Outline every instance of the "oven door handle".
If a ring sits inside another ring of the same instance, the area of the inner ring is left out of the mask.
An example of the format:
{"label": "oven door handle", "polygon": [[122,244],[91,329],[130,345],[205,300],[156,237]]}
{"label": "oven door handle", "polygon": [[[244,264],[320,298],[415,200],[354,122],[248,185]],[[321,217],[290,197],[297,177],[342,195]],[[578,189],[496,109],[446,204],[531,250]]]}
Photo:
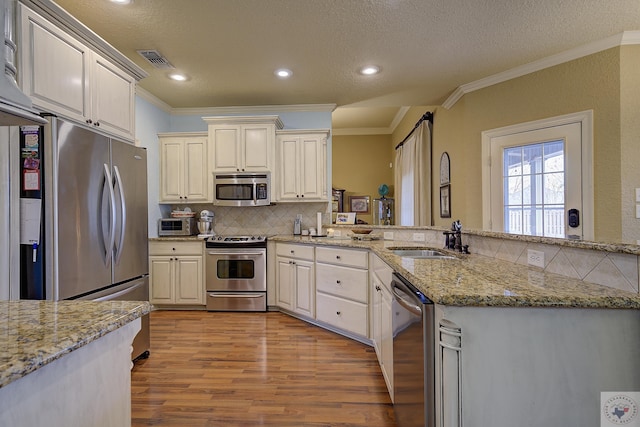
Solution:
{"label": "oven door handle", "polygon": [[226,252],[208,251],[208,255],[214,255],[235,256],[259,256],[264,255],[264,252],[234,252],[228,253]]}
{"label": "oven door handle", "polygon": [[209,293],[209,296],[215,298],[215,297],[224,298],[260,298],[264,296],[264,294],[229,294],[213,293]]}

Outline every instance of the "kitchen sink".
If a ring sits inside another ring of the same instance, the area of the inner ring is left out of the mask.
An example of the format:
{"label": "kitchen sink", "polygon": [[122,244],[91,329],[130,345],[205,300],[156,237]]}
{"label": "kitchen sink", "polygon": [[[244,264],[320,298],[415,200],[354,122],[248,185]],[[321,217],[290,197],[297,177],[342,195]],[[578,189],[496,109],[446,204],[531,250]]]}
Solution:
{"label": "kitchen sink", "polygon": [[428,249],[395,249],[391,251],[396,255],[403,257],[423,259],[454,259],[455,257],[445,253],[439,251]]}

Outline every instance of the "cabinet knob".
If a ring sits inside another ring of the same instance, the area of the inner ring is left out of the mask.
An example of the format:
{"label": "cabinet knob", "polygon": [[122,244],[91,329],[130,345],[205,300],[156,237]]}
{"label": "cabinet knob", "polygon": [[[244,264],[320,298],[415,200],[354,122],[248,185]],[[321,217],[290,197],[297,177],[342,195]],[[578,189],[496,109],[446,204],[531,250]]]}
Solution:
{"label": "cabinet knob", "polygon": [[294,250],[290,250],[290,253],[293,254],[294,254]]}
{"label": "cabinet knob", "polygon": [[342,258],[338,255],[337,254],[336,259],[340,260]]}
{"label": "cabinet knob", "polygon": [[341,281],[340,280],[336,280],[337,285],[338,284],[341,284]]}
{"label": "cabinet knob", "polygon": [[298,198],[301,196],[297,195],[295,196]]}
{"label": "cabinet knob", "polygon": [[377,292],[381,291],[381,288],[379,286],[375,286],[376,291],[379,291]]}
{"label": "cabinet knob", "polygon": [[300,196],[303,198],[304,196],[304,194]]}
{"label": "cabinet knob", "polygon": [[88,124],[92,124],[92,120],[91,119],[87,119],[86,122]]}
{"label": "cabinet knob", "polygon": [[338,311],[335,313],[339,316],[342,314],[340,313],[342,312]]}
{"label": "cabinet knob", "polygon": [[95,126],[100,126],[100,123],[99,122],[95,122],[94,125]]}
{"label": "cabinet knob", "polygon": [[172,248],[173,251],[175,251],[175,248]]}

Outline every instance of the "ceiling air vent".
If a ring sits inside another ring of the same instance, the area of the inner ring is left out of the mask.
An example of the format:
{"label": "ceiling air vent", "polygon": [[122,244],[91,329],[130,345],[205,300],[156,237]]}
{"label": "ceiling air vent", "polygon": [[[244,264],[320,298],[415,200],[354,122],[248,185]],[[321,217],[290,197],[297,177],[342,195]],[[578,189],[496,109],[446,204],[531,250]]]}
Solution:
{"label": "ceiling air vent", "polygon": [[174,69],[175,67],[164,57],[156,50],[138,50],[137,52],[143,57],[154,67],[158,69]]}

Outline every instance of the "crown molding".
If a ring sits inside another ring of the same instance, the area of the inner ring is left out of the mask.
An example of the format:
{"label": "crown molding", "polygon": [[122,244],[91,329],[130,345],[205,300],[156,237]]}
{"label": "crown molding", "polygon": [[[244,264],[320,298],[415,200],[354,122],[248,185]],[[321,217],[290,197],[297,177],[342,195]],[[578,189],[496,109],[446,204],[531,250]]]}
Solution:
{"label": "crown molding", "polygon": [[148,73],[77,19],[61,7],[51,0],[20,0],[20,2],[64,30],[70,33],[119,66],[134,77],[138,81],[148,76]]}
{"label": "crown molding", "polygon": [[500,83],[535,72],[593,54],[612,48],[627,45],[640,44],[640,31],[625,31],[625,32],[591,43],[556,54],[500,73],[459,86],[447,99],[443,104],[443,108],[450,109],[465,94]]}
{"label": "crown molding", "polygon": [[336,109],[336,104],[299,104],[295,105],[276,105],[254,106],[241,106],[219,107],[191,108],[171,108],[171,115],[194,115],[213,116],[222,115],[245,114],[260,114],[271,113],[294,112],[332,112]]}
{"label": "crown molding", "polygon": [[346,128],[338,129],[334,128],[332,131],[333,135],[342,136],[365,135],[384,135],[393,133],[411,107],[406,106],[402,106],[398,110],[391,123],[388,127],[364,128]]}
{"label": "crown molding", "polygon": [[169,105],[141,87],[136,85],[136,95],[150,103],[164,112],[168,114],[172,114],[172,109],[170,105]]}

